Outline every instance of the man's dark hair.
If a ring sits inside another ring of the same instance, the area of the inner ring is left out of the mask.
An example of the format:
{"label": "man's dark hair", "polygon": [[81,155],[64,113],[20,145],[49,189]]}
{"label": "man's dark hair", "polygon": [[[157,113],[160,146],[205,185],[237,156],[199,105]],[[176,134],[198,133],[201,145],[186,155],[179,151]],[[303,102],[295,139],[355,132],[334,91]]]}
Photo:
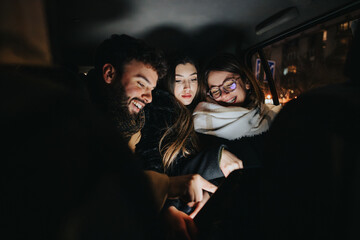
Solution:
{"label": "man's dark hair", "polygon": [[130,61],[135,60],[151,66],[157,73],[159,80],[165,76],[167,67],[165,59],[163,52],[158,49],[149,46],[143,41],[139,39],[134,38],[125,34],[120,35],[114,34],[110,38],[105,40],[100,44],[95,53],[95,61],[94,65],[97,70],[101,72],[104,64],[108,63],[112,64],[115,68],[119,77],[121,77],[123,72],[123,68],[125,64],[129,63]]}

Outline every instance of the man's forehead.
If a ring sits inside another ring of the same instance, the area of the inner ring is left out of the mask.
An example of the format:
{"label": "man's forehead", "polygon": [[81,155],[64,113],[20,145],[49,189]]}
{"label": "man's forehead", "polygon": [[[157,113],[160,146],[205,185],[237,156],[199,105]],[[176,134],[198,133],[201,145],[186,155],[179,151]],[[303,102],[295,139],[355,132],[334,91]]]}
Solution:
{"label": "man's forehead", "polygon": [[132,77],[141,77],[146,79],[149,83],[150,84],[156,86],[158,79],[158,74],[157,72],[152,65],[136,60],[131,60],[131,61],[124,65],[124,73],[132,75]]}

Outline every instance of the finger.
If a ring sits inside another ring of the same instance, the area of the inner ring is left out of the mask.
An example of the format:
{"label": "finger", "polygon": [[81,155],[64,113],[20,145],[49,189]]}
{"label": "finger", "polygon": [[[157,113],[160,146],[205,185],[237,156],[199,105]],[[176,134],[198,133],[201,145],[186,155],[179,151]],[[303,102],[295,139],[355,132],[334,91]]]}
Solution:
{"label": "finger", "polygon": [[201,185],[202,189],[203,189],[209,192],[214,193],[217,189],[219,187],[217,187],[213,184],[209,182],[203,178],[201,177],[200,179],[199,177]]}
{"label": "finger", "polygon": [[190,184],[190,186],[188,188],[186,195],[183,196],[182,199],[183,200],[188,203],[194,203],[198,201],[197,199],[199,198],[199,192],[197,188],[201,189],[201,187],[195,184]]}
{"label": "finger", "polygon": [[189,215],[191,218],[194,218],[197,214],[202,208],[210,198],[210,197],[209,193],[205,193],[203,197],[203,199],[200,203],[199,201],[195,206],[195,207],[194,211]]}
{"label": "finger", "polygon": [[195,198],[194,200],[195,202],[199,202],[203,200],[203,188],[201,183],[199,184],[195,184],[194,189],[195,194]]}
{"label": "finger", "polygon": [[188,216],[191,217],[193,219],[201,209],[203,206],[199,201],[197,204],[196,202],[195,208],[191,214]]}
{"label": "finger", "polygon": [[223,173],[225,178],[232,172],[227,168],[229,167],[222,167],[221,169]]}
{"label": "finger", "polygon": [[239,159],[238,158],[239,164],[239,169],[243,169],[244,168],[243,165],[243,161]]}
{"label": "finger", "polygon": [[207,181],[198,174],[196,174],[191,176],[191,179],[189,183],[188,190],[189,199],[188,202],[198,202],[202,200],[203,196],[203,182],[202,182],[203,180]]}
{"label": "finger", "polygon": [[190,186],[189,192],[191,195],[190,194],[190,198],[189,202],[197,202],[198,194],[199,194],[198,191],[199,193],[198,188],[200,187],[195,184],[194,184]]}

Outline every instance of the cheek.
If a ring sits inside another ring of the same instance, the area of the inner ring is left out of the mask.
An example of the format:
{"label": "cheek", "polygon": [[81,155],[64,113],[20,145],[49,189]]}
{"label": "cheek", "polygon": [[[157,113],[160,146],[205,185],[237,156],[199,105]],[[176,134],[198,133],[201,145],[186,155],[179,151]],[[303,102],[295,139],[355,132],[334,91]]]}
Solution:
{"label": "cheek", "polygon": [[141,95],[140,89],[139,89],[135,86],[127,86],[125,89],[125,93],[128,98],[131,99],[138,96],[142,96]]}
{"label": "cheek", "polygon": [[237,98],[236,103],[242,103],[244,102],[246,97],[246,93],[244,89],[241,88],[233,92],[235,97],[236,94]]}
{"label": "cheek", "polygon": [[196,93],[198,89],[198,82],[194,82],[192,85],[192,88],[191,88],[194,94],[196,94]]}
{"label": "cheek", "polygon": [[174,94],[176,97],[180,95],[182,91],[182,88],[180,84],[176,84],[174,87]]}

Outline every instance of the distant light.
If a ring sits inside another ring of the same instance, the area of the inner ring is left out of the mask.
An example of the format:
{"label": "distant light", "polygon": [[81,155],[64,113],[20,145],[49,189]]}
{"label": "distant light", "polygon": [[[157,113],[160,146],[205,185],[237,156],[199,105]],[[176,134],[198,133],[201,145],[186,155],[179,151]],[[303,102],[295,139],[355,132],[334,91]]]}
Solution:
{"label": "distant light", "polygon": [[290,65],[292,66],[288,66],[288,71],[292,73],[296,73],[297,71],[297,67],[294,65]]}
{"label": "distant light", "polygon": [[287,75],[288,73],[288,68],[284,68],[283,75]]}
{"label": "distant light", "polygon": [[265,104],[273,104],[273,100],[271,99],[265,99]]}
{"label": "distant light", "polygon": [[327,32],[325,29],[323,32],[323,41],[326,41],[327,39]]}
{"label": "distant light", "polygon": [[266,96],[265,101],[266,104],[273,104],[273,100],[271,95],[270,94]]}
{"label": "distant light", "polygon": [[341,30],[347,30],[349,27],[349,23],[347,22],[343,23],[340,25]]}

